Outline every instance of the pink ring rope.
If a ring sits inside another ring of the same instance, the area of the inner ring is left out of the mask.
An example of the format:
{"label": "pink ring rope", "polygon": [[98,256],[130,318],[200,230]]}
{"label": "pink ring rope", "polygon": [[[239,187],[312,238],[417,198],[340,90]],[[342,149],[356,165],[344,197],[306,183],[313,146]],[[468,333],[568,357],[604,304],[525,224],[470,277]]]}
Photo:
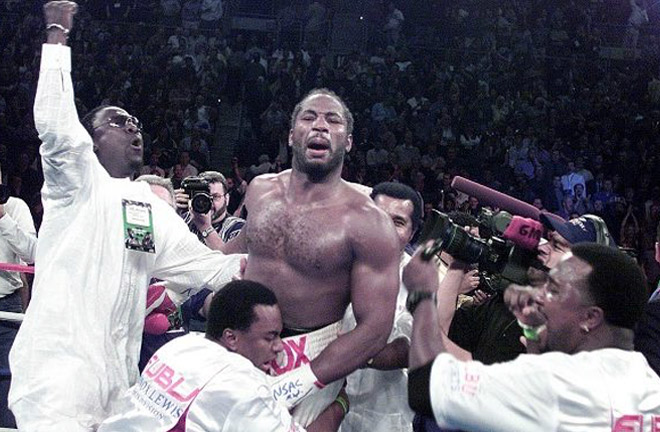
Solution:
{"label": "pink ring rope", "polygon": [[[34,266],[21,265],[12,263],[0,263],[0,271],[14,271],[24,273],[34,273]],[[17,313],[0,311],[0,320],[7,321],[15,321],[22,322],[24,314],[20,313]],[[0,376],[2,375],[0,372]]]}
{"label": "pink ring rope", "polygon": [[30,266],[10,263],[0,263],[0,271],[14,271],[24,273],[29,273],[33,274],[35,270],[34,271],[34,266]]}

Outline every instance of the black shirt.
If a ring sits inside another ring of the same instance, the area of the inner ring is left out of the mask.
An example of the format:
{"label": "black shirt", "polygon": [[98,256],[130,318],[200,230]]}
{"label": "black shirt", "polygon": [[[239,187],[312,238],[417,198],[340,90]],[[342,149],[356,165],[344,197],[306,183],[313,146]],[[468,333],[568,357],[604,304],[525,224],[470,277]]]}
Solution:
{"label": "black shirt", "polygon": [[525,347],[520,343],[521,329],[517,324],[515,316],[509,311],[503,300],[503,293],[497,293],[481,305],[462,307],[456,311],[449,330],[449,338],[462,348],[472,353],[473,359],[487,364],[512,360],[522,353],[526,352]]}

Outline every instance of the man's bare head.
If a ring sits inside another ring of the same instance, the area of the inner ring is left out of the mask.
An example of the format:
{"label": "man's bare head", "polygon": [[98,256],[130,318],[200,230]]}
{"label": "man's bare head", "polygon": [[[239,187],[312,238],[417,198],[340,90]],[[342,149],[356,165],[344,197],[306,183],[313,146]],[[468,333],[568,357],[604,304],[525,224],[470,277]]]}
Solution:
{"label": "man's bare head", "polygon": [[388,182],[384,182],[375,186],[372,191],[371,196],[377,206],[387,213],[393,221],[399,240],[399,248],[402,253],[412,239],[415,233],[421,224],[422,212],[422,199],[413,189],[408,186],[401,183]]}
{"label": "man's bare head", "polygon": [[149,174],[139,176],[135,181],[141,181],[149,184],[152,191],[155,194],[173,208],[176,208],[175,201],[175,194],[172,182],[169,178],[165,178]]}
{"label": "man's bare head", "polygon": [[[339,98],[330,91],[316,91],[305,97],[294,111],[295,116],[289,134],[289,144],[293,152],[292,164],[293,170],[304,174],[316,181],[320,181],[332,173],[340,173],[345,154],[352,148],[352,136],[349,132],[349,120],[346,113],[350,114]],[[351,125],[352,129],[352,118],[350,118]]]}
{"label": "man's bare head", "polygon": [[138,119],[119,107],[106,105],[95,108],[84,117],[81,122],[92,138],[94,145],[94,150],[100,162],[112,177],[122,178],[130,176],[142,167],[143,151],[142,126]]}
{"label": "man's bare head", "polygon": [[548,349],[572,353],[587,349],[611,347],[632,347],[633,329],[645,306],[647,296],[645,278],[641,270],[631,258],[614,248],[595,243],[580,243],[572,247],[552,270],[537,300],[540,312],[545,318],[548,334]]}
{"label": "man's bare head", "polygon": [[329,96],[337,100],[337,102],[342,106],[342,115],[346,122],[346,128],[349,135],[351,135],[354,127],[354,120],[352,114],[343,100],[334,92],[326,88],[319,88],[313,90],[306,94],[303,98],[294,108],[291,118],[291,128],[293,128],[296,120],[302,109],[303,104],[307,99],[316,95],[324,95]]}

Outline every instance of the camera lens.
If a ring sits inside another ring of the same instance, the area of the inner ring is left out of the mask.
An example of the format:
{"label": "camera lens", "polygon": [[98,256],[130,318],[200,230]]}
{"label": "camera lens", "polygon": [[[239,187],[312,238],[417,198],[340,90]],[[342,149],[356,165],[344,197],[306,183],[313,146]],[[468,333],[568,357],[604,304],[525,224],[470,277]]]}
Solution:
{"label": "camera lens", "polygon": [[210,196],[206,194],[202,193],[198,193],[192,198],[191,202],[191,206],[193,210],[197,213],[203,214],[207,213],[211,210],[212,206],[212,201]]}
{"label": "camera lens", "polygon": [[447,253],[455,258],[468,263],[478,263],[482,254],[488,249],[488,246],[481,241],[473,237],[462,228],[452,224],[447,229],[443,237],[443,248]]}

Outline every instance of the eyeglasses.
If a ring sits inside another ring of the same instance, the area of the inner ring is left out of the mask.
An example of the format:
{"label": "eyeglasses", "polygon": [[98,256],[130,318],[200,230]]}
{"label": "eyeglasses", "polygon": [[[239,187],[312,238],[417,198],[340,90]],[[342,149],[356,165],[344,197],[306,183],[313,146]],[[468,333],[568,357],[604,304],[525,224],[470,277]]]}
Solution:
{"label": "eyeglasses", "polygon": [[139,119],[134,116],[130,116],[119,114],[117,114],[105,122],[102,123],[94,129],[97,129],[102,126],[105,125],[116,128],[125,128],[128,123],[132,124],[138,131],[138,132],[142,132],[143,128],[142,124]]}
{"label": "eyeglasses", "polygon": [[211,198],[215,200],[218,199],[225,198],[228,194],[229,193],[225,193],[223,194],[213,194],[212,193]]}

